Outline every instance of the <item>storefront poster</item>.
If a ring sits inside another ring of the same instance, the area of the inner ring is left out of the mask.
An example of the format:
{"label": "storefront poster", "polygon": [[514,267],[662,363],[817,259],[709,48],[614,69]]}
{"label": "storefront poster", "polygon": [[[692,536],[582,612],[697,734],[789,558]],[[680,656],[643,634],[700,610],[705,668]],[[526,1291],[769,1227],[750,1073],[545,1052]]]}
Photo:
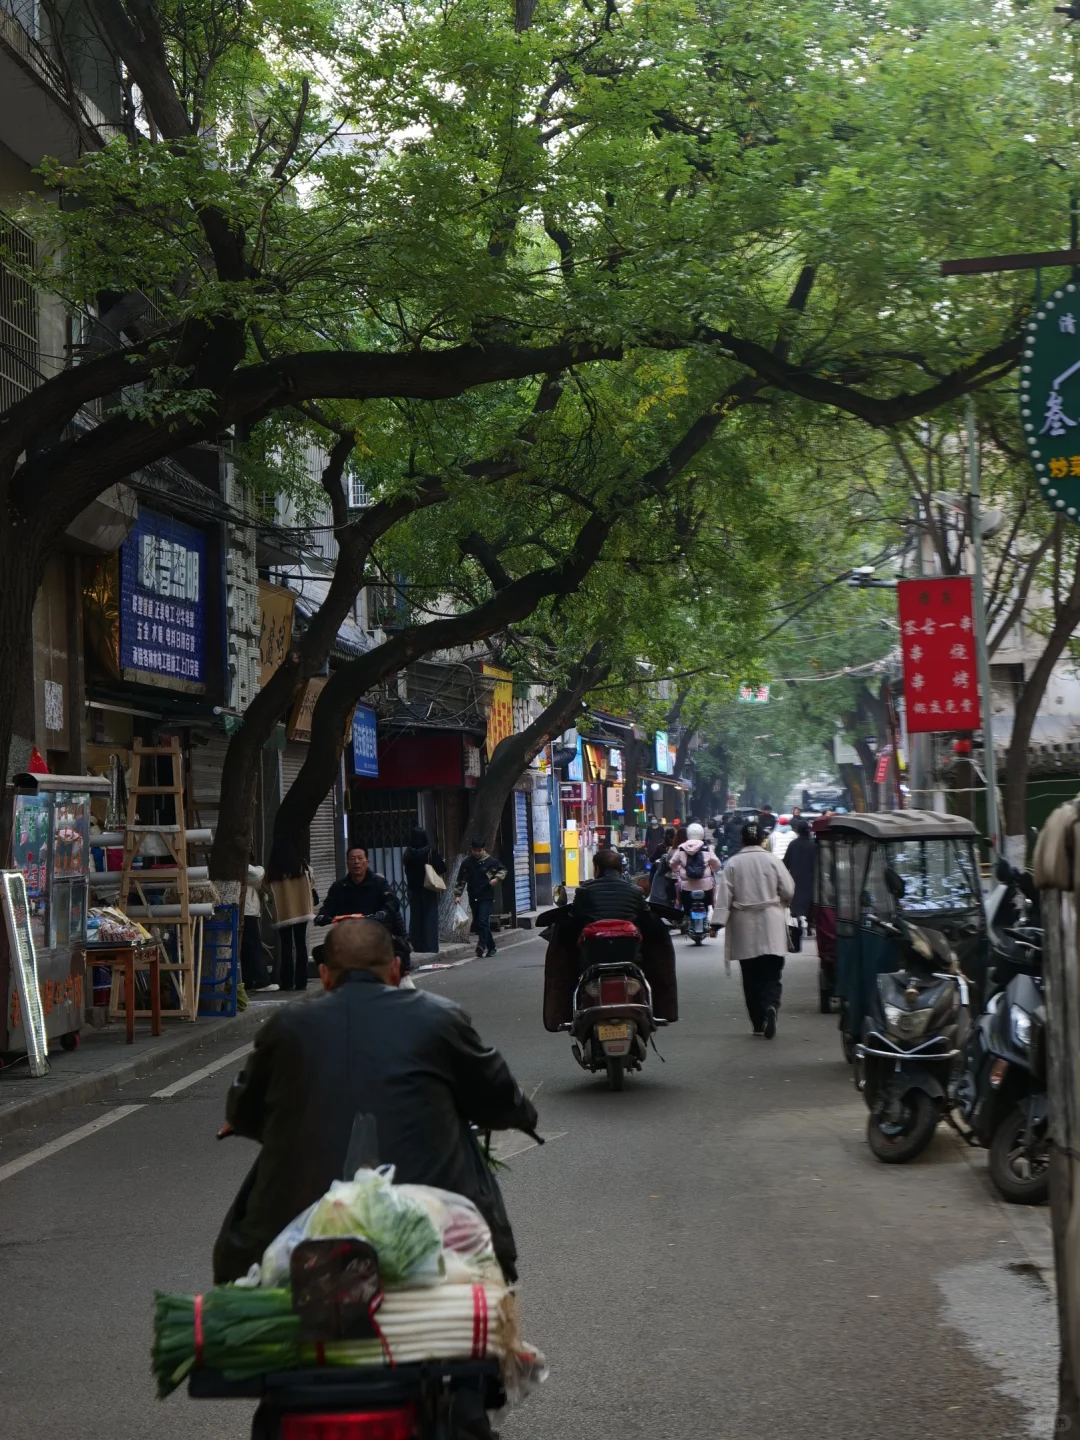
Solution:
{"label": "storefront poster", "polygon": [[260,580],[258,586],[260,637],[260,664],[259,685],[264,687],[285,658],[291,644],[295,610],[295,594],[284,587]]}
{"label": "storefront poster", "polygon": [[669,744],[667,731],[657,730],[655,737],[655,753],[656,769],[658,773],[668,775],[673,774],[674,767]]}
{"label": "storefront poster", "polygon": [[49,812],[48,797],[44,794],[20,795],[15,796],[14,864],[23,874],[28,895],[32,897],[43,895],[47,887],[49,835]]}
{"label": "storefront poster", "polygon": [[511,674],[495,667],[484,664],[483,674],[495,680],[487,728],[486,751],[489,761],[499,741],[513,734],[513,687]]}
{"label": "storefront poster", "polygon": [[576,753],[574,758],[570,761],[567,772],[568,780],[582,782],[584,778],[582,741],[579,733],[576,739]]}
{"label": "storefront poster", "polygon": [[126,678],[192,691],[206,689],[205,633],[206,537],[200,530],[152,511],[142,509],[120,552],[120,667]]}
{"label": "storefront poster", "polygon": [[368,707],[358,704],[353,713],[352,728],[353,771],[355,775],[378,779],[379,771],[376,712]]}

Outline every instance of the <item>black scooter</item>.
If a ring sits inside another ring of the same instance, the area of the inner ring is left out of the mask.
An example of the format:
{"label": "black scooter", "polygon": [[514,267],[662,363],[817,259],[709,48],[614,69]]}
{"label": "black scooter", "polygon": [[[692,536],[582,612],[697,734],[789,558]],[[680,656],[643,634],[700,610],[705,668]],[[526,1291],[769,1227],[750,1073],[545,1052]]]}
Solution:
{"label": "black scooter", "polygon": [[1048,1198],[1049,1135],[1046,1084],[1046,1017],[1042,978],[1042,928],[1029,922],[1038,919],[1038,895],[1031,876],[1001,861],[996,875],[1004,891],[991,900],[990,930],[995,988],[966,1045],[964,1070],[955,1087],[955,1110],[968,1127],[968,1137],[989,1148],[989,1177],[1004,1199],[1019,1204],[1041,1204]]}
{"label": "black scooter", "polygon": [[[855,1047],[855,1079],[869,1107],[867,1139],[874,1156],[886,1163],[904,1163],[918,1156],[929,1145],[940,1119],[945,1115],[970,1026],[968,985],[943,934],[911,924],[898,912],[892,921],[873,917],[871,923],[903,945],[905,965],[896,972],[878,974],[860,1041]],[[886,871],[886,884],[897,901],[904,895],[904,879],[891,868]]]}

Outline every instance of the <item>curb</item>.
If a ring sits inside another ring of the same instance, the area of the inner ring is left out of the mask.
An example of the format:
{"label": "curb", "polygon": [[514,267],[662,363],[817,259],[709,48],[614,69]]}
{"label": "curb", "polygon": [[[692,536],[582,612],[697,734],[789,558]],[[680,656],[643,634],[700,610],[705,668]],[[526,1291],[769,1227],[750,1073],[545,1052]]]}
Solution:
{"label": "curb", "polygon": [[237,1016],[218,1021],[212,1029],[198,1028],[198,1021],[187,1033],[179,1034],[131,1059],[75,1079],[66,1085],[10,1106],[0,1113],[0,1137],[41,1121],[69,1105],[86,1103],[151,1073],[195,1050],[206,1042],[252,1029],[276,1007],[261,1002],[251,1005]]}
{"label": "curb", "polygon": [[[0,1137],[42,1121],[70,1105],[85,1104],[149,1074],[197,1049],[207,1042],[230,1036],[239,1036],[254,1028],[283,1004],[294,1003],[289,998],[273,1001],[256,1001],[236,1016],[217,1021],[212,1028],[201,1028],[198,1023],[154,1046],[136,1057],[73,1080],[68,1084],[0,1110]],[[455,951],[472,952],[475,947],[471,944],[445,948],[446,961],[418,968],[416,973],[423,975],[434,974],[472,962],[477,958],[471,952],[456,957]],[[500,954],[536,937],[536,931],[507,931]],[[308,992],[296,992],[295,998],[302,998]],[[510,935],[521,937],[511,941]]]}

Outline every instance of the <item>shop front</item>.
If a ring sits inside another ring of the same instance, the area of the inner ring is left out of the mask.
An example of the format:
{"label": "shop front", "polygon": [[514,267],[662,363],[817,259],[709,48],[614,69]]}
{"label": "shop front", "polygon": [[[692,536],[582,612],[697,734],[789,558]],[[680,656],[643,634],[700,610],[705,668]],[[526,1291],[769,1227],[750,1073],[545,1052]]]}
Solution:
{"label": "shop front", "polygon": [[372,866],[390,881],[407,916],[408,898],[401,856],[415,826],[423,827],[434,847],[450,859],[468,819],[470,793],[478,784],[482,766],[478,737],[461,731],[419,730],[391,735],[379,734],[373,710],[368,712],[359,736],[354,716],[347,820],[349,843],[366,847]]}

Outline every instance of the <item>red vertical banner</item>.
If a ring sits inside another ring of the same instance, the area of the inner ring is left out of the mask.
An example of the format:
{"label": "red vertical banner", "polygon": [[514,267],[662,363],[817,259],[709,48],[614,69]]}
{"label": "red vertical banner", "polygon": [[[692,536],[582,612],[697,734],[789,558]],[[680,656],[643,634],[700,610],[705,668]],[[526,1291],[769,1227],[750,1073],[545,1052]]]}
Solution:
{"label": "red vertical banner", "polygon": [[981,725],[973,604],[973,585],[970,577],[936,577],[898,582],[898,593],[908,733],[935,732],[978,729]]}

